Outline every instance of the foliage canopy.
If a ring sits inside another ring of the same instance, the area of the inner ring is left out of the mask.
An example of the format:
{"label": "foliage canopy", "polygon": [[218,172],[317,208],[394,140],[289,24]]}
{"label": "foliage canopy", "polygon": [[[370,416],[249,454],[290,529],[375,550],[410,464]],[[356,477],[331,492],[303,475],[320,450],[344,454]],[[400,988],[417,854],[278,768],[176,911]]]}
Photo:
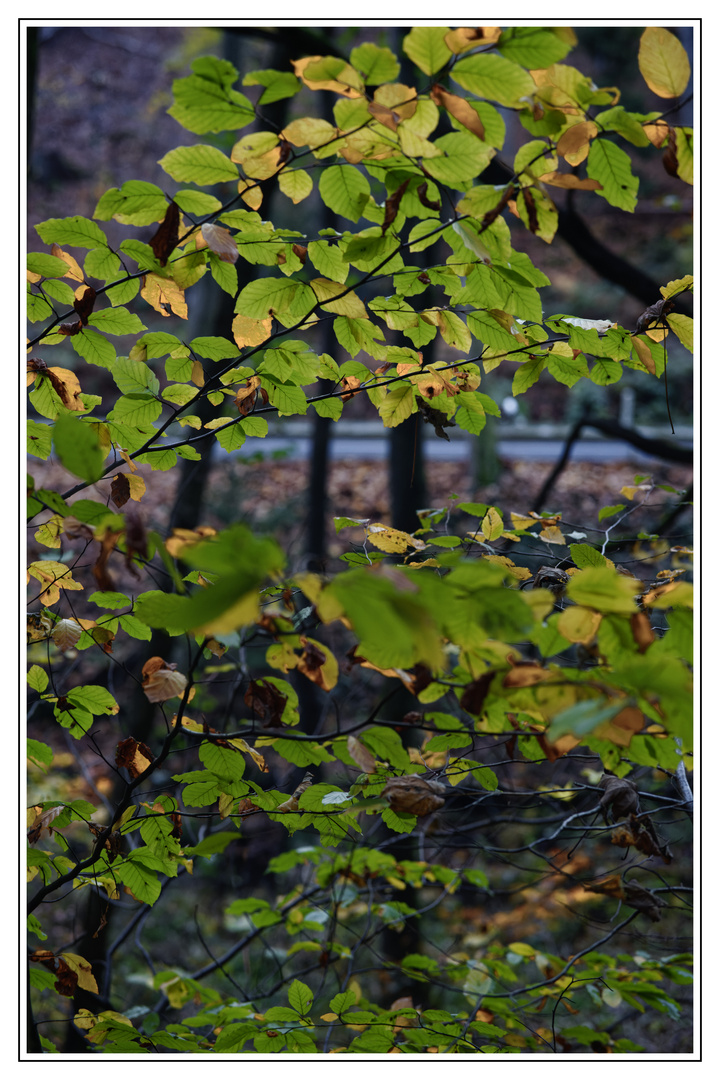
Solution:
{"label": "foliage canopy", "polygon": [[[365,40],[344,56],[306,55],[287,69],[241,73],[227,60],[205,55],[173,83],[172,117],[199,139],[162,156],[168,189],[135,179],[103,193],[92,215],[47,219],[35,229],[45,249],[28,255],[28,448],[42,477],[52,455],[74,479],[68,485],[29,481],[28,508],[35,553],[28,568],[31,702],[29,840],[30,985],[38,1026],[30,1025],[29,1051],[58,1052],[70,1018],[94,1053],[151,1053],[626,1053],[642,1049],[613,1024],[620,1007],[680,1017],[676,991],[691,981],[689,954],[628,944],[627,927],[665,922],[680,936],[689,893],[661,832],[683,835],[692,749],[692,588],[682,578],[692,553],[648,534],[637,536],[631,571],[614,539],[655,489],[641,476],[585,530],[554,515],[458,501],[424,511],[414,534],[372,520],[335,519],[339,535],[352,537],[342,568],[330,575],[306,570],[275,540],[244,527],[146,530],[141,465],[176,470],[213,440],[226,455],[268,435],[268,419],[313,413],[339,424],[347,401],[365,394],[388,429],[420,414],[442,438],[451,425],[477,436],[500,408],[481,380],[500,365],[511,366],[514,395],[527,392],[544,373],[566,386],[615,384],[628,369],[659,380],[665,372],[668,334],[692,352],[692,320],[672,308],[693,278],[668,280],[635,328],[543,309],[542,291],[551,280],[525,251],[513,218],[550,246],[558,230],[557,198],[577,190],[631,214],[640,190],[628,146],[654,148],[670,174],[692,183],[692,129],[675,126],[668,105],[685,92],[691,72],[683,46],[670,31],[651,26],[639,38],[639,70],[662,108],[644,113],[626,111],[618,87],[600,87],[568,62],[576,37],[568,27],[419,27],[405,33],[401,53]],[[250,823],[260,819],[287,837],[270,860],[268,885],[246,882],[223,908],[224,931],[206,951],[204,962],[173,958],[122,969],[140,988],[134,999],[112,979],[130,940],[190,877],[219,878]],[[234,301],[231,334],[185,332],[194,291],[204,277]],[[105,942],[100,963],[64,943],[75,938],[53,908],[75,909],[91,894],[97,915],[84,943]],[[67,783],[67,755],[52,723],[61,726],[91,782]],[[458,900],[496,913],[469,933],[460,926]],[[508,117],[517,117],[525,135],[511,162],[503,157]],[[579,928],[549,946],[561,904],[573,912]],[[381,703],[354,713],[353,685],[363,678]],[[271,198],[282,220],[289,205],[302,228],[287,228],[264,217]],[[284,101],[287,116],[279,130],[264,121],[264,110]],[[308,231],[318,199],[337,224]],[[394,692],[415,705],[398,716],[381,711]],[[337,348],[317,350],[320,327]],[[526,565],[529,544],[546,565]],[[111,245],[109,223],[128,234]]]}

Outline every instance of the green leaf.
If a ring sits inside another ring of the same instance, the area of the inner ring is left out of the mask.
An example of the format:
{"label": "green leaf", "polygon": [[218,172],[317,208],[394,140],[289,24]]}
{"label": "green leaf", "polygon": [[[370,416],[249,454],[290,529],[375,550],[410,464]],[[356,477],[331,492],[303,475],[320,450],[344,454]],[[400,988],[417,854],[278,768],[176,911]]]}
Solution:
{"label": "green leaf", "polygon": [[113,696],[103,686],[93,685],[87,685],[71,689],[67,695],[69,701],[94,715],[113,714],[119,712],[119,707]]}
{"label": "green leaf", "polygon": [[168,208],[167,198],[162,190],[154,184],[143,181],[131,180],[124,183],[121,189],[110,189],[100,200],[95,210],[94,217],[104,221],[113,217],[122,223],[138,226],[148,225],[163,220]]}
{"label": "green leaf", "polygon": [[494,152],[492,148],[486,145],[470,132],[450,132],[436,139],[434,145],[442,151],[442,156],[425,158],[423,169],[439,182],[453,186],[459,183],[475,179],[487,167]]}
{"label": "green leaf", "polygon": [[265,88],[258,101],[258,106],[265,106],[274,102],[294,96],[303,86],[294,74],[270,69],[251,72],[243,78],[243,86],[250,86],[261,85]]}
{"label": "green leaf", "polygon": [[146,329],[140,318],[123,307],[115,307],[93,312],[88,317],[89,325],[96,327],[100,332],[116,335],[125,335],[136,334]]}
{"label": "green leaf", "polygon": [[350,63],[362,76],[366,85],[376,85],[395,82],[400,72],[400,65],[395,55],[387,47],[380,47],[372,43],[366,42],[361,45],[352,49],[350,55]]}
{"label": "green leaf", "polygon": [[162,404],[149,394],[133,393],[119,398],[114,407],[108,414],[108,419],[130,426],[144,429],[155,421],[162,411]]}
{"label": "green leaf", "polygon": [[182,146],[168,152],[158,163],[173,179],[183,182],[194,182],[201,186],[237,180],[239,176],[237,167],[233,161],[215,147],[203,144],[198,144],[191,146]]}
{"label": "green leaf", "polygon": [[255,119],[255,111],[246,96],[230,88],[239,74],[230,62],[209,56],[199,58],[192,63],[193,75],[173,81],[174,102],[168,111],[182,126],[196,133],[213,132],[242,129]]}
{"label": "green leaf", "polygon": [[203,216],[214,213],[222,208],[222,203],[214,196],[192,189],[183,189],[173,194],[173,202],[183,211],[194,216]]}
{"label": "green leaf", "polygon": [[303,282],[272,277],[270,278],[259,278],[251,282],[242,290],[237,299],[236,309],[249,318],[260,320],[267,318],[270,313],[285,325],[291,325],[308,314],[316,304],[316,298],[311,288]]}
{"label": "green leaf", "polygon": [[562,38],[551,28],[516,26],[502,32],[496,46],[499,52],[505,57],[529,69],[543,69],[551,66],[564,58],[572,47],[568,40]]}
{"label": "green leaf", "polygon": [[611,204],[629,212],[635,211],[639,180],[632,172],[632,163],[628,154],[618,146],[607,139],[597,138],[592,141],[587,161],[587,175],[602,184],[602,189],[595,192]]}
{"label": "green leaf", "polygon": [[581,569],[595,566],[598,567],[606,567],[607,563],[605,557],[595,548],[587,544],[576,544],[569,545],[570,554],[576,566]]}
{"label": "green leaf", "polygon": [[602,612],[624,614],[635,614],[638,609],[634,598],[641,588],[640,581],[619,574],[613,569],[609,567],[592,566],[570,577],[566,590],[568,595],[575,603]]}
{"label": "green leaf", "polygon": [[598,520],[602,521],[609,517],[611,517],[627,508],[627,504],[614,504],[616,505],[602,507],[598,513]]}
{"label": "green leaf", "polygon": [[413,27],[403,40],[403,49],[406,54],[425,75],[431,75],[437,72],[446,65],[453,55],[444,40],[450,28],[439,26]]}
{"label": "green leaf", "polygon": [[96,426],[81,422],[72,414],[65,413],[57,418],[53,431],[54,449],[64,467],[75,476],[90,483],[94,483],[102,475],[106,453],[100,446]]}
{"label": "green leaf", "polygon": [[159,394],[160,387],[158,379],[147,365],[141,362],[123,358],[119,358],[112,368],[111,373],[118,388],[123,394],[144,393],[148,391],[154,395]]}
{"label": "green leaf", "polygon": [[47,245],[55,244],[84,248],[108,247],[108,241],[103,231],[92,221],[80,215],[61,219],[50,219],[35,226],[37,233]]}
{"label": "green leaf", "polygon": [[62,259],[55,256],[44,253],[27,253],[27,269],[46,278],[63,278],[69,269],[68,264]]}
{"label": "green leaf", "polygon": [[341,166],[328,166],[321,172],[318,188],[324,202],[334,212],[355,222],[359,220],[370,197],[370,185],[365,176],[357,169],[351,165]]}
{"label": "green leaf", "polygon": [[532,95],[536,87],[531,75],[517,64],[503,56],[489,53],[461,57],[452,69],[451,76],[459,85],[480,97],[510,107],[520,107],[522,98]]}
{"label": "green leaf", "polygon": [[107,368],[112,364],[116,357],[116,351],[114,347],[108,340],[95,330],[89,327],[84,327],[80,332],[70,337],[70,342],[74,350],[88,362]]}
{"label": "green leaf", "polygon": [[35,664],[30,667],[27,673],[27,682],[30,687],[40,693],[44,692],[48,685],[49,679],[47,674],[44,669]]}
{"label": "green leaf", "polygon": [[29,418],[26,423],[27,439],[27,449],[28,453],[43,460],[47,459],[52,451],[52,436],[53,430],[50,425],[40,423]]}
{"label": "green leaf", "polygon": [[53,757],[53,751],[49,746],[42,742],[27,737],[26,742],[26,751],[28,760],[43,769],[46,773],[52,763]]}
{"label": "green leaf", "polygon": [[307,985],[297,979],[293,981],[288,990],[288,1000],[291,1007],[298,1013],[303,1016],[307,1014],[312,1007],[313,1001],[313,993]]}

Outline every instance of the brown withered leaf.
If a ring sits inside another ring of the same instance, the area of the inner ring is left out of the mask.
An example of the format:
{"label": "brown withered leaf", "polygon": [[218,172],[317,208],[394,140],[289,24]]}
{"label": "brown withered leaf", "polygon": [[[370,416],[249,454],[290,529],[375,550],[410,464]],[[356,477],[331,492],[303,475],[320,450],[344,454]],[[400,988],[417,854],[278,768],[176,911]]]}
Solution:
{"label": "brown withered leaf", "polygon": [[667,147],[662,158],[663,166],[665,170],[670,176],[677,177],[678,172],[677,142],[675,129],[670,127],[668,135]]}
{"label": "brown withered leaf", "polygon": [[342,400],[345,401],[353,397],[359,391],[357,388],[361,387],[361,381],[358,377],[350,375],[352,376],[342,377],[341,386],[345,392],[340,395]]}
{"label": "brown withered leaf", "polygon": [[662,858],[665,863],[672,863],[672,856],[668,845],[660,840],[650,817],[646,815],[637,816],[631,813],[628,820],[612,831],[611,842],[615,845],[623,847],[635,846],[642,854]]}
{"label": "brown withered leaf", "polygon": [[50,837],[52,834],[52,822],[64,811],[64,806],[61,805],[44,811],[37,815],[33,824],[33,828],[28,832],[28,840],[31,845],[37,843],[45,832]]}
{"label": "brown withered leaf", "polygon": [[468,130],[482,140],[486,137],[484,126],[478,114],[466,99],[448,91],[438,84],[434,84],[431,89],[430,97],[436,105],[442,107]]}
{"label": "brown withered leaf", "polygon": [[283,727],[282,716],[288,699],[275,686],[262,680],[252,680],[244,696],[245,703],[261,720],[264,727]]}
{"label": "brown withered leaf", "polygon": [[460,707],[473,715],[478,716],[482,713],[483,706],[493,679],[496,673],[493,671],[488,671],[466,686],[460,700]]}
{"label": "brown withered leaf", "polygon": [[92,569],[93,575],[100,591],[115,591],[115,583],[107,568],[107,562],[123,532],[114,532],[107,527],[100,541],[101,547],[100,553]]}
{"label": "brown withered leaf", "polygon": [[260,388],[260,378],[257,376],[251,376],[238,388],[235,398],[235,404],[239,412],[243,415],[247,415],[254,407],[256,395],[256,391]]}
{"label": "brown withered leaf", "polygon": [[128,737],[117,745],[115,756],[115,762],[118,767],[126,767],[132,780],[145,771],[154,759],[152,751],[143,743],[136,740],[132,737]]}
{"label": "brown withered leaf", "polygon": [[132,507],[124,514],[126,524],[125,533],[126,554],[125,561],[126,565],[136,577],[139,575],[132,562],[133,556],[137,554],[144,559],[148,559],[147,542],[147,537],[144,524],[139,512],[136,508]]}
{"label": "brown withered leaf", "polygon": [[142,670],[143,680],[143,691],[150,702],[156,702],[165,701],[175,697],[182,697],[187,686],[187,677],[176,670],[177,665],[173,663],[168,663],[160,657],[153,657],[145,663]]}
{"label": "brown withered leaf", "polygon": [[645,310],[637,320],[635,333],[638,334],[647,330],[655,324],[659,324],[666,315],[674,309],[674,304],[671,298],[663,298],[648,307]]}
{"label": "brown withered leaf", "polygon": [[416,696],[429,686],[433,679],[432,672],[427,666],[422,663],[418,663],[410,669],[408,673],[411,677],[410,682],[406,684],[411,693]]}
{"label": "brown withered leaf", "polygon": [[627,778],[620,778],[611,774],[607,774],[602,777],[599,786],[604,790],[599,803],[599,808],[602,812],[604,820],[608,823],[610,819],[618,820],[638,811],[639,802],[637,786]]}
{"label": "brown withered leaf", "polygon": [[437,781],[429,781],[417,776],[402,776],[389,779],[381,793],[388,801],[392,811],[412,814],[421,817],[429,814],[443,806],[445,802],[444,795],[446,790],[443,784]]}
{"label": "brown withered leaf", "polygon": [[350,756],[360,768],[364,772],[368,774],[374,773],[377,766],[374,758],[370,751],[353,735],[349,735],[347,741],[347,748]]}
{"label": "brown withered leaf", "polygon": [[286,801],[280,804],[275,808],[275,812],[285,813],[286,812],[293,812],[299,810],[299,800],[302,794],[312,786],[313,782],[313,776],[311,772],[306,772],[301,782]]}
{"label": "brown withered leaf", "polygon": [[165,267],[169,256],[177,245],[179,237],[180,212],[178,207],[172,200],[167,207],[165,216],[149,243],[160,265]]}
{"label": "brown withered leaf", "polygon": [[70,968],[68,964],[61,955],[56,955],[48,950],[37,950],[30,955],[29,960],[42,964],[56,976],[54,987],[57,992],[63,996],[72,997],[77,989],[78,981],[78,974]]}
{"label": "brown withered leaf", "polygon": [[56,332],[65,336],[73,336],[79,333],[82,329],[82,322],[79,321],[74,323],[64,323],[59,325]]}
{"label": "brown withered leaf", "polygon": [[485,26],[471,28],[463,27],[449,31],[444,37],[445,44],[453,53],[458,54],[482,44],[491,45],[495,43],[500,36],[501,31],[500,27]]}
{"label": "brown withered leaf", "polygon": [[440,410],[433,408],[424,398],[416,396],[419,411],[424,421],[432,426],[436,435],[446,441],[450,441],[449,435],[446,433],[445,428],[456,426],[456,421],[445,413]]}
{"label": "brown withered leaf", "polygon": [[127,474],[119,473],[113,479],[111,485],[111,499],[119,509],[130,499],[130,489]]}
{"label": "brown withered leaf", "polygon": [[633,882],[625,884],[625,903],[646,915],[655,923],[661,920],[661,907],[666,906],[665,902],[651,892]]}
{"label": "brown withered leaf", "polygon": [[514,663],[510,671],[504,676],[502,684],[504,688],[514,688],[532,686],[553,677],[552,672],[533,662],[528,661]]}
{"label": "brown withered leaf", "polygon": [[206,222],[201,228],[202,237],[209,248],[224,262],[235,263],[239,256],[237,244],[228,230]]}
{"label": "brown withered leaf", "polygon": [[481,228],[484,232],[497,218],[502,212],[507,205],[514,193],[514,185],[510,184],[505,190],[502,195],[496,206],[485,214],[481,223]]}
{"label": "brown withered leaf", "polygon": [[72,411],[85,411],[85,406],[79,399],[81,388],[78,378],[73,372],[67,369],[56,367],[49,367],[44,373],[50,381],[52,387],[66,408]]}
{"label": "brown withered leaf", "polygon": [[555,567],[545,566],[541,566],[537,571],[532,581],[532,589],[544,588],[548,590],[556,596],[561,596],[569,580],[568,574],[564,571]]}
{"label": "brown withered leaf", "polygon": [[410,182],[409,178],[402,182],[393,194],[386,199],[384,219],[381,228],[382,236],[386,231],[394,221],[397,216],[400,202]]}
{"label": "brown withered leaf", "polygon": [[423,206],[429,209],[437,211],[441,210],[441,202],[438,200],[433,200],[429,198],[427,194],[428,188],[427,182],[424,182],[418,186],[417,192],[419,200]]}
{"label": "brown withered leaf", "polygon": [[307,247],[299,244],[293,244],[292,249],[293,253],[298,257],[303,265],[305,265],[307,258],[307,254],[308,250]]}
{"label": "brown withered leaf", "polygon": [[74,308],[79,317],[82,326],[88,325],[88,316],[92,313],[96,297],[96,291],[90,286],[85,286],[82,292],[77,296],[73,303]]}
{"label": "brown withered leaf", "polygon": [[537,233],[539,226],[537,211],[532,192],[529,188],[522,188],[523,199],[528,217],[528,227],[533,234]]}

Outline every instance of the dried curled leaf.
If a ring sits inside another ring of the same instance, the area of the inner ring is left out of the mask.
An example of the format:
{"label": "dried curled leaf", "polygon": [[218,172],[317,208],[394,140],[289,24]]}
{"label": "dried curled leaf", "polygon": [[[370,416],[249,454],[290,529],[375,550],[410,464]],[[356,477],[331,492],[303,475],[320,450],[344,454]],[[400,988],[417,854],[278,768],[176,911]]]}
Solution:
{"label": "dried curled leaf", "polygon": [[637,812],[639,804],[637,786],[627,778],[619,778],[607,773],[601,780],[599,785],[604,792],[600,800],[599,807],[607,824],[611,816],[615,821]]}
{"label": "dried curled leaf", "polygon": [[181,673],[176,671],[176,664],[167,664],[162,658],[154,657],[147,661],[142,670],[143,678],[143,691],[150,702],[164,701],[174,697],[181,697],[187,685],[187,678]]}
{"label": "dried curled leaf", "polygon": [[144,772],[153,761],[152,751],[143,743],[139,742],[131,737],[120,742],[116,749],[115,762],[118,767],[126,767],[132,779]]}
{"label": "dried curled leaf", "polygon": [[310,772],[306,772],[301,783],[296,788],[292,794],[287,800],[276,807],[275,812],[285,813],[298,811],[299,806],[299,800],[302,794],[312,786],[313,782],[313,777]]}
{"label": "dried curled leaf", "polygon": [[634,846],[643,854],[662,858],[664,862],[669,864],[673,859],[668,845],[661,841],[656,831],[651,818],[646,815],[638,817],[632,813],[627,822],[617,827],[612,833],[611,842],[615,845],[622,847]]}
{"label": "dried curled leaf", "polygon": [[63,652],[73,647],[79,639],[82,633],[82,628],[78,622],[74,619],[62,619],[56,624],[52,634],[53,640],[58,649]]}
{"label": "dried curled leaf", "polygon": [[347,747],[349,755],[362,770],[364,772],[368,774],[374,773],[377,767],[374,757],[366,747],[353,735],[349,735],[347,741]]}
{"label": "dried curled leaf", "polygon": [[212,224],[207,223],[202,225],[201,230],[203,239],[212,252],[218,255],[221,261],[235,263],[239,256],[237,244],[228,230]]}
{"label": "dried curled leaf", "polygon": [[413,814],[420,817],[426,816],[444,805],[445,786],[437,781],[429,781],[417,776],[402,776],[389,779],[384,788],[382,794],[388,801],[392,811]]}

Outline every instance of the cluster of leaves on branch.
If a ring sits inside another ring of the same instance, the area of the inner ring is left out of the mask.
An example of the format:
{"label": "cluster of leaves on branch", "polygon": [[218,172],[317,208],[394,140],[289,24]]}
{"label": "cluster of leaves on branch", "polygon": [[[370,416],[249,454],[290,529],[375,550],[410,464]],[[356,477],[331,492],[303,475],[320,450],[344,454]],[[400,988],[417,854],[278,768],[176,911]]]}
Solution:
{"label": "cluster of leaves on branch", "polygon": [[[586,377],[599,386],[616,383],[628,368],[659,378],[666,367],[666,335],[692,350],[692,321],[670,299],[693,286],[688,275],[663,284],[656,307],[632,327],[543,311],[541,290],[551,282],[513,242],[510,215],[550,245],[559,222],[553,195],[577,189],[631,213],[640,185],[624,145],[658,148],[658,166],[689,183],[692,177],[692,130],[673,125],[671,112],[630,113],[620,104],[620,89],[598,88],[566,60],[576,40],[570,28],[410,29],[402,43],[414,80],[400,83],[401,61],[387,48],[366,41],[348,58],[305,56],[293,71],[260,70],[242,78],[242,86],[262,88],[256,104],[236,87],[233,64],[207,55],[174,83],[171,116],[198,136],[252,129],[226,153],[209,142],[171,149],[159,163],[179,188],[171,194],[142,179],[101,196],[93,216],[46,220],[35,228],[49,251],[29,254],[29,454],[44,461],[53,454],[77,481],[65,492],[29,483],[28,511],[36,544],[49,551],[30,564],[29,683],[41,715],[51,715],[80,744],[115,722],[125,707],[105,685],[78,684],[71,662],[97,654],[105,671],[131,645],[146,698],[157,705],[163,734],[151,745],[131,735],[120,740],[108,770],[121,780],[110,812],[86,799],[39,799],[29,810],[30,929],[43,942],[45,904],[98,889],[110,904],[129,896],[150,909],[175,880],[206,859],[221,859],[246,818],[264,815],[305,844],[275,856],[270,867],[288,886],[274,904],[259,896],[235,900],[226,910],[245,927],[244,938],[224,956],[196,973],[168,969],[151,977],[157,1006],[133,1014],[81,1009],[73,1017],[91,1045],[107,1052],[546,1052],[580,1047],[620,1051],[638,1048],[592,1024],[593,1011],[623,1003],[678,1015],[665,983],[690,981],[686,956],[609,955],[600,946],[634,920],[663,918],[686,902],[676,888],[639,869],[652,859],[668,860],[647,804],[599,784],[603,768],[618,784],[636,765],[669,774],[689,766],[692,752],[692,587],[682,580],[690,551],[640,536],[635,565],[652,567],[658,551],[673,565],[637,575],[613,561],[612,535],[656,489],[646,476],[622,490],[623,502],[600,510],[598,530],[565,524],[559,516],[457,501],[425,512],[412,535],[379,522],[336,519],[337,530],[353,530],[342,572],[326,575],[297,571],[276,541],[237,526],[174,531],[168,537],[146,529],[139,463],[169,471],[180,459],[198,459],[198,444],[214,438],[227,453],[268,433],[268,418],[307,414],[309,406],[335,422],[347,401],[363,393],[391,428],[420,412],[443,438],[452,424],[477,436],[499,405],[481,389],[483,374],[514,364],[513,392],[521,395],[546,373],[570,388]],[[547,820],[559,821],[548,866],[566,876],[569,899],[620,912],[601,942],[570,958],[509,939],[440,956],[413,952],[394,965],[419,987],[443,985],[459,1007],[423,1008],[409,997],[386,1009],[369,999],[355,970],[380,933],[439,909],[462,887],[492,896],[488,874],[473,864],[398,858],[365,836],[383,825],[391,836],[419,838],[427,819],[457,812],[479,819],[508,788],[508,770],[477,755],[498,738],[518,761],[556,761],[580,748],[596,764],[590,783],[579,772],[569,790],[538,796],[536,810],[562,808],[562,798],[587,797],[590,808]],[[376,718],[313,725],[302,715],[294,678],[306,678],[331,700],[345,680],[361,675],[403,688],[418,700],[405,725],[422,735],[420,746]],[[289,942],[275,992],[288,1002],[265,1008],[205,981],[274,926]],[[652,92],[673,101],[686,90],[689,61],[671,32],[651,27],[640,37],[639,68]],[[42,995],[99,990],[91,964],[60,946],[34,949],[30,984]],[[183,327],[195,286],[209,272],[217,287],[235,298],[232,338],[209,334],[186,339]],[[260,214],[271,191],[300,207],[314,192],[348,226],[309,233],[276,226]],[[194,697],[218,673],[237,679],[241,718],[226,718],[221,731],[193,707]],[[281,131],[263,126],[263,106],[306,92],[332,94],[334,123],[297,109]],[[506,114],[514,113],[527,133],[500,186],[482,180],[490,161],[502,160]],[[611,834],[615,850],[596,863],[572,861],[581,829],[596,839]],[[291,792],[273,785],[271,763],[280,759],[307,772]],[[101,223],[154,228],[147,242],[129,236],[116,250]],[[351,359],[318,353],[311,346],[320,321]],[[53,749],[30,738],[27,753],[35,769],[53,775]],[[90,365],[106,369],[105,397],[83,391]],[[422,349],[439,335],[450,358],[424,363]],[[527,544],[544,546],[546,564],[529,570],[522,556]],[[588,1022],[562,1026],[582,989]],[[397,899],[399,889],[431,895],[422,911]],[[249,284],[238,287],[237,262],[262,268]],[[147,329],[142,311],[168,319],[173,332]],[[117,356],[113,337],[135,337],[128,356]],[[178,750],[195,757],[192,769],[173,769]],[[248,646],[262,644],[263,665],[247,661]],[[460,514],[471,515],[473,528],[450,530]],[[182,1022],[167,1022],[167,1010],[182,1010]]]}

